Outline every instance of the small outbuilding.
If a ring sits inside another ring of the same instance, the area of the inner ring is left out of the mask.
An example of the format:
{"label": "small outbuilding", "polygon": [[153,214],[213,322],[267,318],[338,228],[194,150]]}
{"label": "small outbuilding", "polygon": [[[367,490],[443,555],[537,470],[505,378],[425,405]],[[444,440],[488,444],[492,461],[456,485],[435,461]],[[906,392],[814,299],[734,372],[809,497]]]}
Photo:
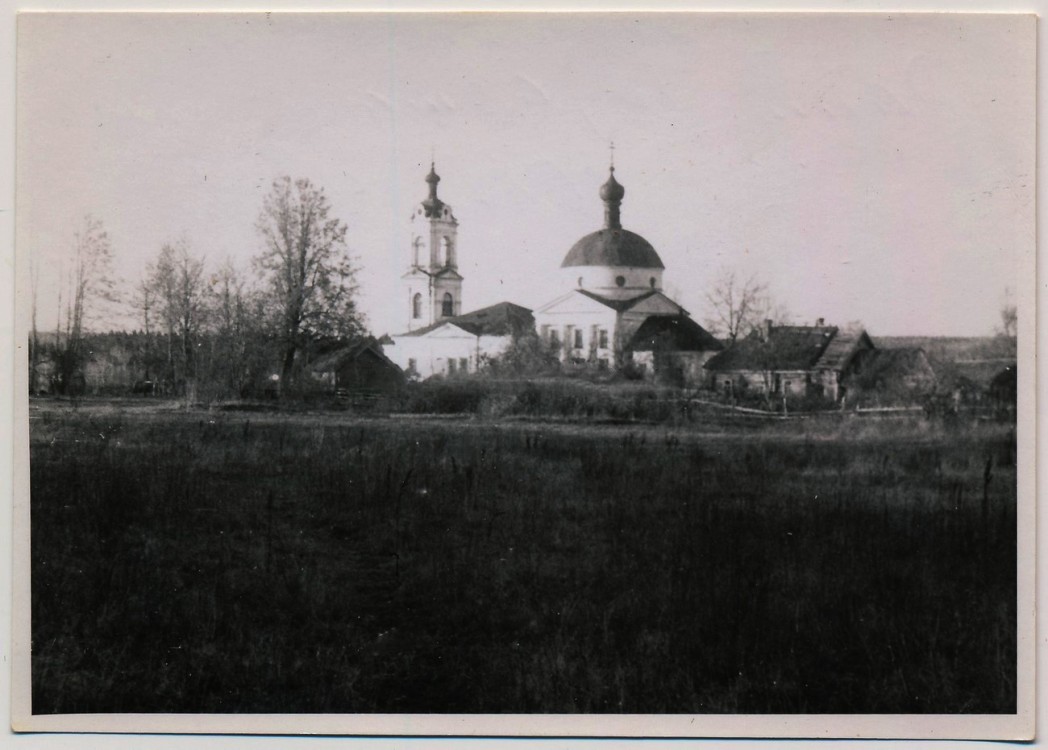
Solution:
{"label": "small outbuilding", "polygon": [[865,405],[893,406],[917,402],[935,390],[937,383],[936,374],[924,350],[920,348],[890,348],[866,350],[857,355],[854,366],[844,381],[847,391]]}
{"label": "small outbuilding", "polygon": [[367,339],[329,352],[313,362],[309,368],[314,382],[333,392],[362,393],[385,393],[394,391],[404,384],[404,372],[383,353],[381,345],[373,339]]}

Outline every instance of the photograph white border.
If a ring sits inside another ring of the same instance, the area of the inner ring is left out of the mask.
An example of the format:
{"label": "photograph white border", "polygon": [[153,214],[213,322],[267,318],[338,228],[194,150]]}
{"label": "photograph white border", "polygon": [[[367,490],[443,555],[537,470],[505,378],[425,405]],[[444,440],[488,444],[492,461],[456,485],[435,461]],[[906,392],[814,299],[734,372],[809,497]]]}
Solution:
{"label": "photograph white border", "polygon": [[[1037,642],[1033,604],[1036,564],[1020,565],[1019,657],[1019,712],[1016,716],[806,715],[663,716],[645,717],[609,715],[567,716],[468,715],[462,716],[370,715],[125,715],[31,716],[28,712],[28,534],[28,491],[27,388],[24,339],[28,328],[23,297],[28,288],[26,263],[18,263],[14,300],[19,311],[12,325],[8,323],[14,313],[6,309],[0,322],[12,356],[9,380],[15,403],[2,407],[11,416],[13,459],[6,476],[13,476],[13,528],[5,528],[0,543],[10,543],[14,554],[13,577],[4,583],[10,596],[0,589],[0,606],[13,601],[14,624],[11,657],[13,676],[11,683],[0,682],[0,701],[11,688],[11,724],[21,732],[145,732],[339,735],[343,734],[568,737],[691,737],[702,736],[839,738],[867,737],[1027,739],[1032,731],[1035,710],[1033,676]],[[1028,562],[1035,560],[1035,525],[1045,521],[1035,516],[1036,410],[1035,337],[1040,330],[1034,322],[1038,285],[1033,255],[1022,258],[1018,289],[1020,385],[1018,438],[1019,496],[1019,559]],[[0,232],[13,239],[13,185],[4,185],[0,200]],[[13,17],[4,17],[0,37],[14,42]],[[615,9],[613,3],[579,3],[569,10]],[[102,7],[70,2],[44,9],[83,10]],[[4,128],[6,153],[13,160],[13,127]],[[733,4],[731,10],[780,10],[773,6]],[[13,70],[6,68],[0,95],[13,88]],[[145,9],[142,5],[105,4],[104,10]],[[172,10],[200,10],[171,1],[162,7]],[[222,9],[270,9],[232,3]],[[13,95],[4,122],[13,125]],[[803,10],[827,9],[833,6],[814,2]],[[1004,4],[982,6],[978,10],[1004,11]],[[944,10],[919,4],[904,10]],[[4,284],[11,284],[9,264],[4,264]],[[1030,12],[1039,8],[1011,6],[1006,10]],[[663,10],[695,9],[682,4],[659,8]],[[863,6],[863,10],[882,12],[888,9]],[[317,11],[335,9],[316,4]],[[5,58],[14,56],[12,43]],[[455,9],[477,9],[463,4]],[[397,10],[413,10],[406,4]]]}

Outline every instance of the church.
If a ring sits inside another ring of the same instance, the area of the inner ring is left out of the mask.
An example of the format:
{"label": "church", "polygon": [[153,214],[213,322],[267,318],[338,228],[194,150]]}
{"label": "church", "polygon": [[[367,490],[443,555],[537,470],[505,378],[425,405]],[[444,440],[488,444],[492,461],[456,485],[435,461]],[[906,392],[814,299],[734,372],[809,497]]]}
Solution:
{"label": "church", "polygon": [[406,316],[403,332],[394,336],[386,354],[410,375],[419,378],[475,371],[504,351],[516,337],[536,333],[565,364],[632,371],[642,377],[668,371],[683,382],[701,383],[705,363],[723,347],[715,338],[693,320],[688,312],[663,292],[664,264],[653,246],[640,235],[621,226],[621,206],[626,190],[616,179],[614,165],[598,193],[604,207],[604,226],[576,241],[567,252],[557,276],[550,275],[563,292],[534,311],[508,302],[464,314],[460,313],[463,278],[457,267],[458,223],[450,206],[437,197],[439,178],[433,164],[427,177],[428,197],[413,210],[409,268],[401,278],[401,295]]}

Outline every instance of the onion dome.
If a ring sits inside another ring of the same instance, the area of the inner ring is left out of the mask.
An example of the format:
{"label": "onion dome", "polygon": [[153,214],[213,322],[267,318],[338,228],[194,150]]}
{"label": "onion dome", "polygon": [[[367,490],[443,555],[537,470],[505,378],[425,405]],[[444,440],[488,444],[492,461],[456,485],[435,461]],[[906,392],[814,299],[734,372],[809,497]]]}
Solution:
{"label": "onion dome", "polygon": [[611,167],[609,178],[602,186],[599,193],[602,200],[606,202],[621,202],[625,193],[624,187],[615,180],[614,173],[614,167]]}
{"label": "onion dome", "polygon": [[574,244],[562,262],[561,267],[583,266],[629,267],[663,269],[663,263],[652,245],[640,235],[622,228],[620,220],[620,204],[625,192],[624,187],[615,180],[613,165],[610,176],[600,189],[600,196],[605,205],[605,227],[583,237]]}
{"label": "onion dome", "polygon": [[444,205],[442,201],[437,196],[437,186],[441,178],[435,171],[435,163],[431,163],[431,169],[425,180],[429,186],[429,196],[421,203],[425,210],[425,215],[430,218],[440,215]]}

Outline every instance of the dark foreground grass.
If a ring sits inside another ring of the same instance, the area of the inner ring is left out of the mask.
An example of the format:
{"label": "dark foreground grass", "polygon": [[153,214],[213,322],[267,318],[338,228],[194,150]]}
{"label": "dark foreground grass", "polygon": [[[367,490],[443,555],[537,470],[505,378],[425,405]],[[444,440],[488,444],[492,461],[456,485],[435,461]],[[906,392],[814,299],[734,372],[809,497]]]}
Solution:
{"label": "dark foreground grass", "polygon": [[182,414],[125,416],[44,412],[32,425],[33,712],[1014,712],[1016,666],[1015,436],[997,427],[837,430],[804,436],[792,425],[707,436],[649,428],[593,430],[485,423]]}

